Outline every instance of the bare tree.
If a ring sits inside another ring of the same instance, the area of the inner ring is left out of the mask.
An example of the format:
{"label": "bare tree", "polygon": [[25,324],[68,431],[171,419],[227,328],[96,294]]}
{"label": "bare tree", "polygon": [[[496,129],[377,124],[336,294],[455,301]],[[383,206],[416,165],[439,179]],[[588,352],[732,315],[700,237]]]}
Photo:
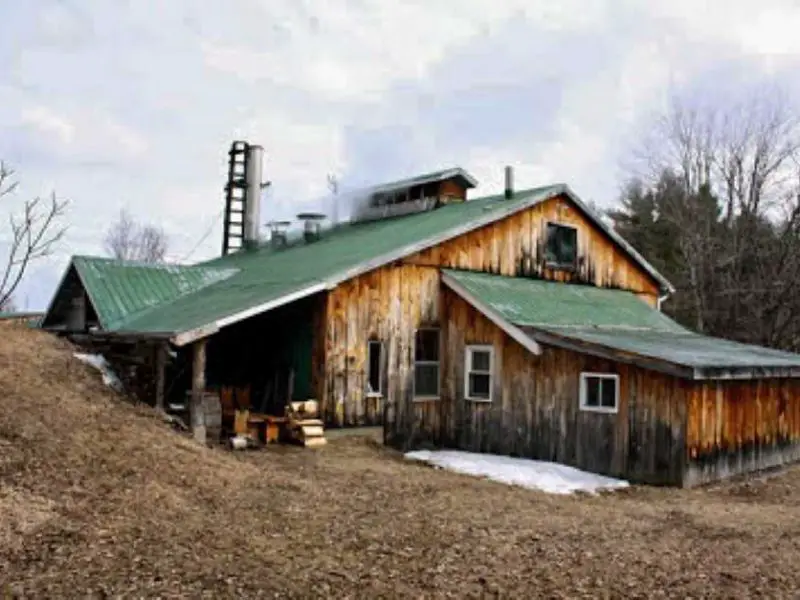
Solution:
{"label": "bare tree", "polygon": [[[680,273],[675,274],[685,285],[679,291],[694,308],[693,324],[697,329],[761,343],[792,348],[800,346],[800,116],[779,92],[764,90],[738,103],[702,106],[675,99],[670,110],[657,121],[635,156],[634,178],[643,179],[660,199],[662,215],[674,228],[673,244],[681,256]],[[658,189],[667,172],[683,189],[666,194]]]}
{"label": "bare tree", "polygon": [[[13,306],[13,295],[31,264],[51,254],[66,231],[66,227],[59,224],[65,212],[68,203],[57,199],[54,193],[47,201],[39,197],[25,201],[20,211],[9,216],[9,224],[7,257],[0,273],[0,308],[7,310]],[[17,190],[18,182],[12,180],[14,173],[5,163],[0,162],[0,199],[9,197]]]}
{"label": "bare tree", "polygon": [[162,228],[147,224],[140,224],[135,221],[126,210],[122,210],[118,219],[109,229],[106,235],[104,244],[107,252],[118,260],[133,261],[148,263],[157,263],[164,262],[168,248],[168,242],[166,234]]}

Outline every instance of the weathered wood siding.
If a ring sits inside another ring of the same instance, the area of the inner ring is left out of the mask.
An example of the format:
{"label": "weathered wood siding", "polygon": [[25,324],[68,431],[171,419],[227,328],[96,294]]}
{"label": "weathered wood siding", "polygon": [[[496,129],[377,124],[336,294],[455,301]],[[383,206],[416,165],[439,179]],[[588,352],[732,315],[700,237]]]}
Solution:
{"label": "weathered wood siding", "polygon": [[439,186],[439,195],[443,202],[447,203],[452,202],[457,202],[465,200],[466,196],[466,189],[462,186],[452,180],[445,180]]}
{"label": "weathered wood siding", "polygon": [[[592,224],[565,197],[553,200],[410,257],[397,264],[381,268],[339,285],[326,296],[325,305],[319,309],[314,328],[315,333],[313,386],[328,424],[345,426],[379,424],[388,410],[395,424],[407,421],[406,425],[396,427],[395,433],[409,439],[437,438],[445,431],[440,427],[441,401],[413,401],[413,342],[416,329],[421,325],[440,325],[439,266],[461,268],[512,275],[523,275],[563,281],[570,280],[632,290],[654,306],[658,296],[658,285]],[[547,220],[573,225],[578,229],[579,268],[573,273],[545,269],[542,259]],[[385,382],[383,398],[367,397],[365,393],[367,372],[367,342],[370,338],[384,341]],[[449,350],[443,342],[441,350],[443,367]]]}
{"label": "weathered wood siding", "polygon": [[688,398],[687,431],[687,467],[685,484],[691,486],[761,469],[770,468],[800,459],[800,381],[788,379],[764,379],[747,381],[714,381],[694,383]]}
{"label": "weathered wood siding", "polygon": [[[382,423],[385,408],[392,413],[391,418],[407,425],[410,431],[417,427],[433,429],[435,424],[427,415],[426,403],[412,403],[413,385],[414,332],[422,325],[439,325],[440,274],[437,269],[405,265],[380,268],[338,286],[327,295],[325,348],[317,350],[324,358],[324,381],[316,381],[325,420],[333,426],[377,425]],[[383,356],[384,392],[383,398],[368,397],[366,393],[368,370],[367,345],[370,338],[384,342]],[[438,409],[437,403],[433,403],[433,411]],[[402,407],[398,413],[395,407]]]}
{"label": "weathered wood siding", "polygon": [[[443,289],[443,385],[439,418],[441,430],[437,441],[435,431],[428,441],[466,450],[520,456],[559,462],[598,472],[644,482],[676,484],[681,483],[685,454],[684,437],[686,381],[626,364],[613,362],[547,346],[540,356],[535,356],[509,337],[454,293]],[[469,344],[491,344],[495,350],[494,398],[491,404],[464,400],[465,346]],[[617,373],[620,379],[620,405],[616,414],[581,411],[579,407],[579,376],[582,371]],[[408,436],[408,423],[387,421],[386,426],[396,444],[406,448],[418,446],[422,440],[419,428]]]}
{"label": "weathered wood siding", "polygon": [[[526,276],[558,281],[577,281],[600,286],[630,290],[640,295],[653,306],[657,305],[658,283],[588,219],[565,196],[552,199],[509,217],[409,257],[406,262],[411,264],[466,269],[515,276]],[[579,267],[573,272],[545,268],[544,249],[548,221],[574,226],[578,233]]]}

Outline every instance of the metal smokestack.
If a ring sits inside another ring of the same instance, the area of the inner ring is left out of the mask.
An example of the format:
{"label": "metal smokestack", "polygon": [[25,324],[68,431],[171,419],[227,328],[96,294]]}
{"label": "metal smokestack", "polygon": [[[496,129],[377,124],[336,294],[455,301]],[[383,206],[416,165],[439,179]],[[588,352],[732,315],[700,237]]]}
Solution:
{"label": "metal smokestack", "polygon": [[513,166],[505,166],[505,190],[504,195],[507,200],[512,198],[514,194],[513,181]]}
{"label": "metal smokestack", "polygon": [[256,247],[259,242],[260,202],[261,197],[263,168],[263,147],[259,145],[248,145],[246,164],[246,182],[244,217],[244,247],[248,249]]}

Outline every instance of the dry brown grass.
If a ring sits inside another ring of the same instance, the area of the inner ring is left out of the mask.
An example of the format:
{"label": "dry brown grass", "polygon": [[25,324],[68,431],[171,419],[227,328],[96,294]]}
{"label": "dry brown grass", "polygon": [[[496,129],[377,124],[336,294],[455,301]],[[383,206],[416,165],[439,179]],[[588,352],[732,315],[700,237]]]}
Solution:
{"label": "dry brown grass", "polygon": [[278,446],[259,453],[234,454],[199,447],[169,430],[148,411],[116,400],[92,369],[72,358],[70,347],[41,333],[5,327],[0,332],[0,591],[34,598],[101,597],[555,597],[789,597],[799,588],[800,469],[772,477],[696,491],[638,488],[597,497],[550,496],[410,464],[367,438],[339,438],[317,451]]}

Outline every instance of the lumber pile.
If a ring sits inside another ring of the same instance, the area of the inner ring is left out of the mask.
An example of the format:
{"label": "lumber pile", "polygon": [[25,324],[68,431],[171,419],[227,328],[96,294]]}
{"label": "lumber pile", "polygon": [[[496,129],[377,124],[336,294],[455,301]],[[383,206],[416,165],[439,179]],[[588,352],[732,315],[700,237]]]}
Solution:
{"label": "lumber pile", "polygon": [[287,431],[290,439],[307,447],[313,447],[325,445],[327,441],[324,435],[324,426],[323,421],[319,419],[319,409],[317,400],[309,400],[298,402],[290,402],[285,409]]}

